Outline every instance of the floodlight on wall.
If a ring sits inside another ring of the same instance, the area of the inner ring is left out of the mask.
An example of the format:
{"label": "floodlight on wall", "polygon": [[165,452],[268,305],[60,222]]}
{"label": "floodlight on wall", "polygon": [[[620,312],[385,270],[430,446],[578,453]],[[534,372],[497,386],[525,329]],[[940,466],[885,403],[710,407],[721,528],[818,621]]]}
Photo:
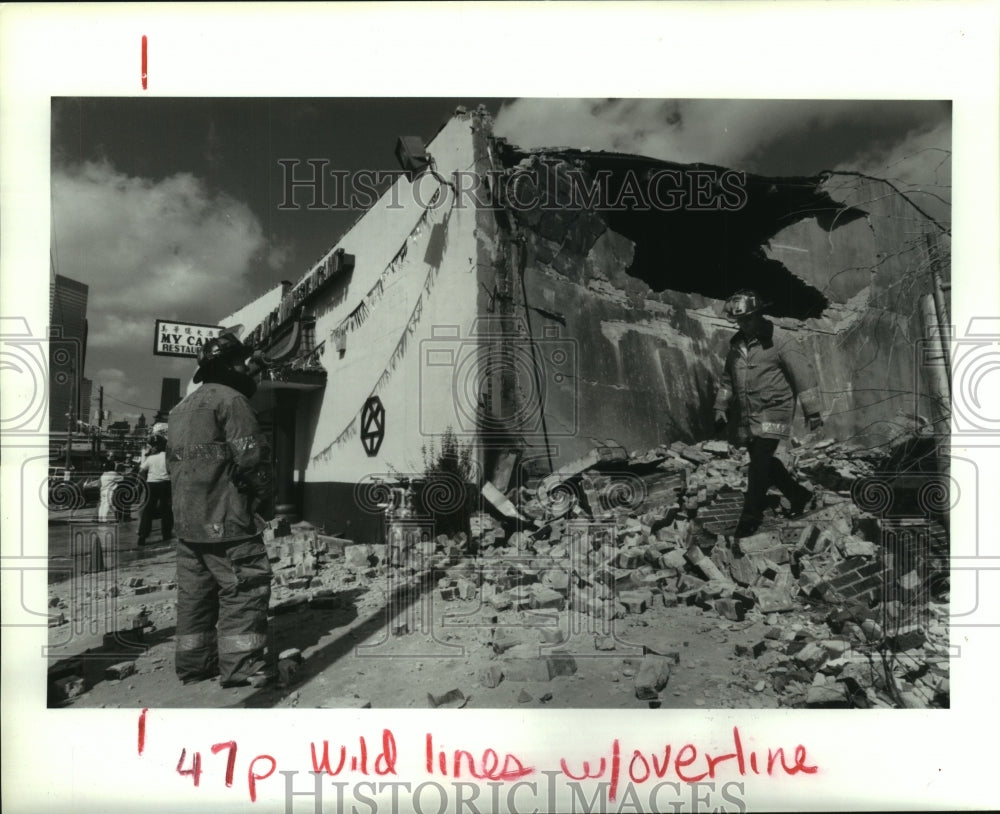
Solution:
{"label": "floodlight on wall", "polygon": [[332,258],[332,272],[331,276],[343,273],[350,272],[355,267],[355,255],[346,253],[343,249],[338,249],[334,254]]}
{"label": "floodlight on wall", "polygon": [[397,141],[395,155],[401,167],[407,174],[411,182],[419,175],[429,167],[430,161],[422,139],[416,136],[400,136]]}

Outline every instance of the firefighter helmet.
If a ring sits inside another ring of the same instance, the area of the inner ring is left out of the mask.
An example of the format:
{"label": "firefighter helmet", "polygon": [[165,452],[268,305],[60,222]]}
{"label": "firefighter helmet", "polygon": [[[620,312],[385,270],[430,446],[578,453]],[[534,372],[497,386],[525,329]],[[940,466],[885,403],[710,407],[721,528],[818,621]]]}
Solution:
{"label": "firefighter helmet", "polygon": [[194,375],[193,379],[195,383],[201,383],[209,367],[221,363],[235,363],[244,361],[250,353],[249,349],[244,345],[231,333],[226,332],[209,340],[199,347],[196,354],[198,369]]}
{"label": "firefighter helmet", "polygon": [[764,304],[756,292],[748,290],[744,290],[733,294],[726,302],[724,308],[726,314],[732,319],[743,316],[747,316],[758,312],[762,309]]}

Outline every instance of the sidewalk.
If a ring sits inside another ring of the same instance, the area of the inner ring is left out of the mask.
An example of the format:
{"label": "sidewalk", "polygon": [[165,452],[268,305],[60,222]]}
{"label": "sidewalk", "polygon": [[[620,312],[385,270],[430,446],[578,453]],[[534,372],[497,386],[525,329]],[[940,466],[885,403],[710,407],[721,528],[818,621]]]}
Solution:
{"label": "sidewalk", "polygon": [[[147,544],[139,548],[137,541],[139,523],[138,514],[133,513],[131,521],[99,523],[96,516],[96,507],[85,507],[81,509],[50,512],[48,530],[48,556],[51,573],[49,582],[58,581],[66,578],[65,573],[70,560],[75,556],[73,549],[74,529],[97,530],[102,545],[101,560],[106,568],[122,569],[173,552],[176,539],[166,541],[162,539],[159,520],[154,520]],[[85,570],[93,566],[84,563],[81,567]],[[68,573],[77,573],[73,569]],[[75,545],[79,546],[79,539]]]}

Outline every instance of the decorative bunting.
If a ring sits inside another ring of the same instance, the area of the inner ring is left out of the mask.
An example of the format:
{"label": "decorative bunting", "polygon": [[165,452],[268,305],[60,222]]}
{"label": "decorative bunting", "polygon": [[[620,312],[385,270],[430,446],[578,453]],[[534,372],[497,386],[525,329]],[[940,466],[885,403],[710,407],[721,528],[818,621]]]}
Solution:
{"label": "decorative bunting", "polygon": [[[330,331],[331,341],[334,345],[338,336],[355,330],[366,321],[374,305],[384,293],[386,280],[396,272],[407,256],[409,243],[420,238],[423,225],[427,222],[430,209],[425,209],[418,221],[390,262],[382,272],[376,282],[352,311]],[[430,295],[438,269],[430,266],[422,286],[423,292],[418,298],[403,330],[383,370],[368,396],[374,396],[384,387],[406,352],[410,338],[415,332],[423,312],[423,298]],[[333,450],[357,435],[359,417],[357,414],[330,444],[312,458],[313,462],[328,461]],[[450,215],[450,211],[445,214],[445,223]]]}

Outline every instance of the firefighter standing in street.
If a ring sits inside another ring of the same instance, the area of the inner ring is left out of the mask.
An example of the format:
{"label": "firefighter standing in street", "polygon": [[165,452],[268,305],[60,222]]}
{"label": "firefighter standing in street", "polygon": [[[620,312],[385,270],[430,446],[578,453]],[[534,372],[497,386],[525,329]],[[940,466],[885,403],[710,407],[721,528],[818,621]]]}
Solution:
{"label": "firefighter standing in street", "polygon": [[174,491],[175,521],[177,537],[177,580],[176,673],[186,683],[219,675],[221,686],[263,685],[273,679],[273,656],[267,648],[271,569],[261,532],[264,518],[270,518],[273,505],[270,444],[260,429],[249,400],[257,386],[245,367],[248,350],[233,334],[225,333],[199,347],[194,382],[203,384],[172,409],[169,419],[167,460]]}
{"label": "firefighter standing in street", "polygon": [[747,447],[749,454],[748,484],[742,511],[733,533],[733,537],[744,537],[754,533],[761,523],[769,487],[775,485],[790,502],[789,516],[799,516],[814,497],[812,492],[794,480],[780,460],[774,454],[780,441],[789,437],[797,397],[802,406],[809,430],[816,431],[823,426],[819,397],[814,373],[798,341],[762,316],[762,301],[754,291],[742,291],[733,295],[726,303],[726,312],[740,327],[732,339],[725,365],[725,375],[715,402],[715,422],[718,429],[726,427],[728,409],[734,405],[738,416],[737,443]]}

